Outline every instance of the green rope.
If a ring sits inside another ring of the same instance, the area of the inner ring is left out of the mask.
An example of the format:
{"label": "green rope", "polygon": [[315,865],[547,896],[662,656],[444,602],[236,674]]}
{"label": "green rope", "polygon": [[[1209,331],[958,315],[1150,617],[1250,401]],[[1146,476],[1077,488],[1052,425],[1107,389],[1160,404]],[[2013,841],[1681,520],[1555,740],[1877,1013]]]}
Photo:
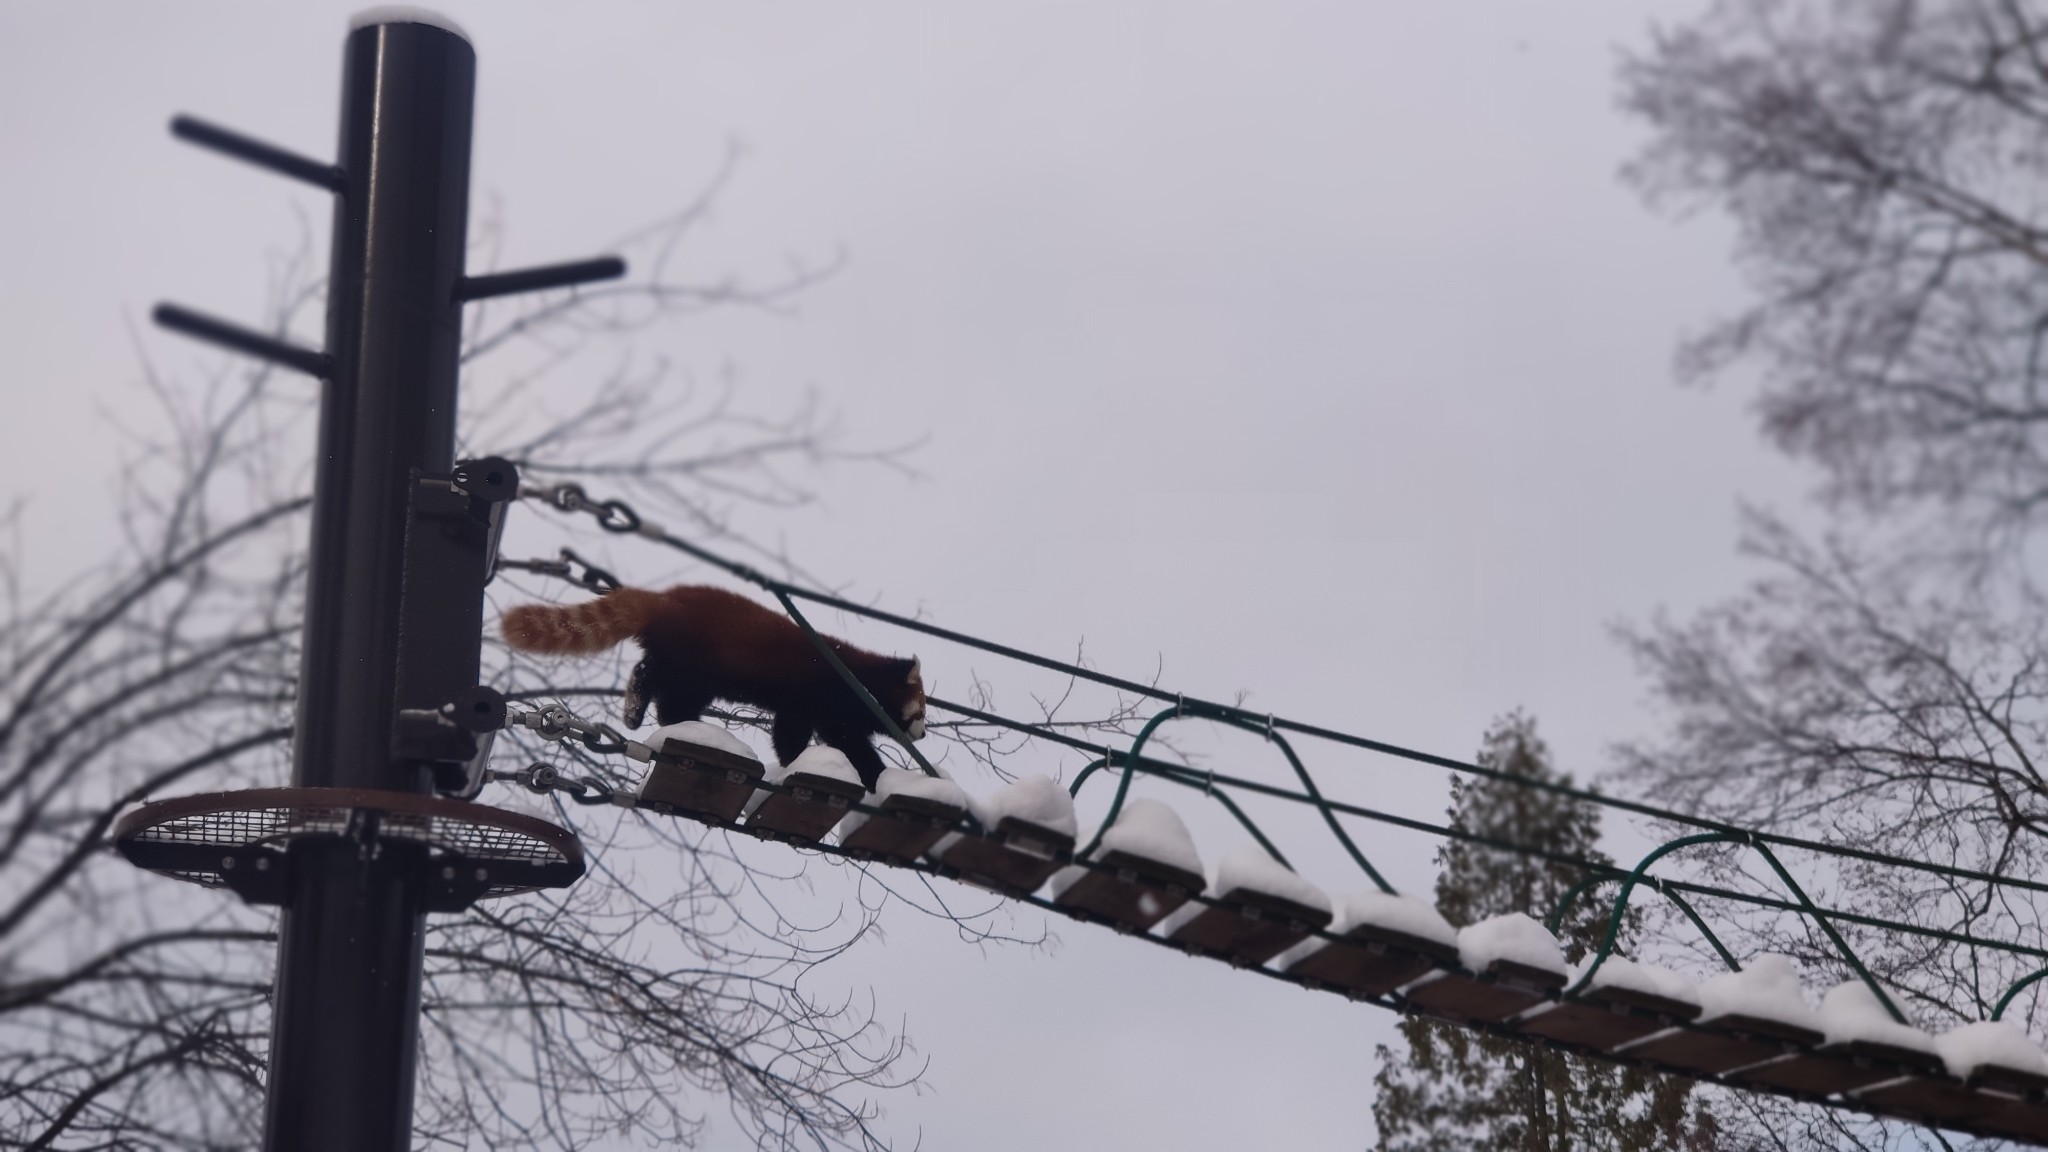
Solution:
{"label": "green rope", "polygon": [[2026,988],[2048,976],[2048,968],[2043,968],[2023,978],[2012,985],[1997,1002],[1989,1020],[1996,1021],[2001,1019],[2004,1012],[2013,1000]]}
{"label": "green rope", "polygon": [[[1731,971],[1740,971],[1740,965],[1691,904],[1679,893],[1668,888],[1664,881],[1649,877],[1651,887],[1680,909],[1699,930]],[[1546,921],[1546,926],[1553,936],[1561,936],[1563,919],[1576,898],[1600,884],[1623,878],[1616,875],[1590,875],[1566,891],[1553,908]]]}
{"label": "green rope", "polygon": [[1234,800],[1225,793],[1209,787],[1202,777],[1182,767],[1168,773],[1147,768],[1148,773],[1190,789],[1203,791],[1206,795],[1226,808],[1269,855],[1292,871],[1293,867],[1280,850],[1258,827]]}
{"label": "green rope", "polygon": [[796,608],[789,598],[777,590],[776,595],[792,618],[799,626],[828,664],[855,693],[890,737],[896,741],[927,775],[936,778],[940,774],[914,746],[912,741],[863,684],[832,649],[829,643]]}
{"label": "green rope", "polygon": [[[1283,737],[1271,736],[1295,771],[1312,803],[1318,808],[1333,833],[1352,858],[1383,893],[1396,894],[1392,887],[1369,861],[1342,827],[1291,745]],[[1175,708],[1163,711],[1150,718],[1135,738],[1128,756],[1131,761],[1138,757],[1144,744],[1158,727],[1168,720],[1182,717],[1205,720],[1255,732],[1266,731],[1260,726],[1248,724],[1230,716],[1211,715],[1200,709],[1185,709],[1177,704]],[[1085,856],[1099,845],[1103,835],[1121,811],[1133,774],[1128,769],[1122,776],[1108,811],[1090,842],[1081,854]],[[1272,852],[1276,859],[1288,863],[1276,852]],[[1078,794],[1078,780],[1073,791]]]}
{"label": "green rope", "polygon": [[[1079,854],[1085,859],[1098,847],[1106,830],[1119,814],[1135,771],[1134,763],[1140,755],[1144,745],[1156,729],[1166,721],[1180,715],[1177,708],[1160,712],[1149,719],[1134,738],[1126,759],[1126,770],[1121,774],[1110,808],[1093,836]],[[1073,794],[1078,795],[1078,780]]]}
{"label": "green rope", "polygon": [[[1767,846],[1722,833],[1708,833],[1676,839],[1660,846],[1644,857],[1623,882],[1601,943],[1592,961],[1566,994],[1576,995],[1584,990],[1612,952],[1624,917],[1629,897],[1649,866],[1663,856],[1683,848],[1708,843],[1729,843],[1747,846],[1759,852],[1797,899],[1804,910],[1834,945],[1845,961],[1876,997],[1892,1018],[1899,1024],[1909,1026],[1909,1021],[1844,939]],[[1709,937],[1725,959],[1733,959],[1710,932]]]}
{"label": "green rope", "polygon": [[1076,776],[1069,786],[1070,797],[1077,796],[1082,785],[1091,774],[1110,765],[1110,752],[1105,745],[1104,755],[1088,763]]}
{"label": "green rope", "polygon": [[[1120,811],[1133,775],[1140,770],[1164,776],[1140,757],[1143,745],[1157,727],[1175,714],[1172,709],[1154,717],[1142,728],[1125,757],[1125,769],[1121,776],[1110,810],[1086,846],[1076,854],[1078,858],[1088,859],[1099,846],[1103,836]],[[1203,789],[1213,798],[1221,801],[1268,854],[1292,872],[1293,866],[1256,824],[1230,798],[1211,789]],[[1110,767],[1110,750],[1105,748],[1103,757],[1083,768],[1070,788],[1070,795],[1077,796],[1082,783],[1098,768]]]}
{"label": "green rope", "polygon": [[[1587,988],[1598,970],[1612,953],[1624,917],[1629,896],[1650,865],[1663,856],[1682,848],[1703,843],[1724,842],[1729,838],[1719,833],[1707,833],[1674,840],[1660,846],[1644,857],[1623,881],[1602,940],[1591,961],[1579,978],[1567,991],[1566,995],[1577,995]],[[1715,938],[1715,947],[1733,963],[1726,949]],[[1563,912],[1563,901],[1553,914],[1554,919]],[[1578,888],[1566,896],[1576,895]],[[1553,935],[1557,931],[1553,923]]]}
{"label": "green rope", "polygon": [[[1270,740],[1278,747],[1294,769],[1310,799],[1315,805],[1332,832],[1355,862],[1384,894],[1397,895],[1396,891],[1366,857],[1338,821],[1329,803],[1321,794],[1305,766],[1286,739],[1276,734],[1269,734]],[[1232,718],[1214,717],[1218,721],[1246,730],[1255,732],[1259,730],[1255,725]]]}
{"label": "green rope", "polygon": [[1563,919],[1570,907],[1580,895],[1598,885],[1614,878],[1605,874],[1595,874],[1588,876],[1569,888],[1554,905],[1545,922],[1547,930],[1554,936],[1561,937]]}
{"label": "green rope", "polygon": [[[1273,843],[1228,795],[1207,787],[1199,781],[1185,781],[1178,778],[1181,766],[1127,757],[1126,770],[1140,770],[1169,782],[1203,790],[1209,798],[1222,804],[1265,851],[1291,870],[1293,866]],[[1083,768],[1069,788],[1070,795],[1078,795],[1081,785],[1096,771],[1110,766],[1110,752],[1105,748],[1105,755],[1091,762]],[[1084,859],[1100,840],[1102,833],[1098,831],[1096,838],[1077,858]]]}
{"label": "green rope", "polygon": [[1730,950],[1726,948],[1689,901],[1679,892],[1672,890],[1663,883],[1659,883],[1654,886],[1658,892],[1677,906],[1699,930],[1704,938],[1711,944],[1730,971],[1740,971],[1741,967]]}
{"label": "green rope", "polygon": [[1811,900],[1802,888],[1767,846],[1752,839],[1747,845],[1763,856],[1841,953],[1848,963],[1897,1023],[1911,1027],[1910,1023],[1892,999],[1854,953],[1845,940]]}

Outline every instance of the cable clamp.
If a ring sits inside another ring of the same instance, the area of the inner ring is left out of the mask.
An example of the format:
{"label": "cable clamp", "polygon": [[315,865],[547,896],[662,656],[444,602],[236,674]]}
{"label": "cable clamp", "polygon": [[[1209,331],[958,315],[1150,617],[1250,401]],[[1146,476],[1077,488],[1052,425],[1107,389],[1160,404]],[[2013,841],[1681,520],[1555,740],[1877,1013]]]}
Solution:
{"label": "cable clamp", "polygon": [[544,740],[558,741],[568,735],[575,718],[564,708],[558,705],[544,707],[539,713],[530,712],[526,714],[526,726],[535,729]]}
{"label": "cable clamp", "polygon": [[533,730],[543,740],[554,742],[574,735],[580,738],[585,747],[594,752],[616,754],[629,753],[623,735],[605,724],[587,722],[559,705],[550,705],[537,711],[508,713],[507,722]]}
{"label": "cable clamp", "polygon": [[582,743],[590,752],[602,754],[628,754],[624,735],[604,723],[591,723],[578,720],[576,724],[580,731]]}
{"label": "cable clamp", "polygon": [[1265,729],[1265,739],[1269,743],[1273,740],[1275,719],[1274,714],[1269,712],[1266,722]]}
{"label": "cable clamp", "polygon": [[571,798],[580,805],[589,806],[610,806],[613,802],[614,789],[610,783],[596,776],[586,776],[575,783]]}
{"label": "cable clamp", "polygon": [[512,570],[527,571],[540,575],[563,579],[573,579],[571,565],[567,559],[548,560],[544,559],[516,560],[499,557],[494,564],[495,571]]}
{"label": "cable clamp", "polygon": [[565,568],[569,565],[580,565],[583,571],[580,577],[575,577],[576,581],[585,587],[600,592],[614,590],[621,587],[621,582],[611,572],[592,563],[566,546],[560,549],[561,562]]}
{"label": "cable clamp", "polygon": [[578,484],[571,482],[564,482],[544,491],[544,497],[551,505],[561,511],[572,512],[582,511],[589,503],[585,490]]}
{"label": "cable clamp", "polygon": [[593,505],[598,524],[605,531],[621,534],[637,533],[643,524],[636,512],[622,500],[612,499]]}
{"label": "cable clamp", "polygon": [[543,762],[535,762],[517,773],[492,773],[495,778],[509,777],[530,791],[539,794],[554,792],[566,793],[573,802],[586,806],[613,805],[616,792],[610,783],[596,776],[586,776],[577,780],[571,780],[554,767]]}

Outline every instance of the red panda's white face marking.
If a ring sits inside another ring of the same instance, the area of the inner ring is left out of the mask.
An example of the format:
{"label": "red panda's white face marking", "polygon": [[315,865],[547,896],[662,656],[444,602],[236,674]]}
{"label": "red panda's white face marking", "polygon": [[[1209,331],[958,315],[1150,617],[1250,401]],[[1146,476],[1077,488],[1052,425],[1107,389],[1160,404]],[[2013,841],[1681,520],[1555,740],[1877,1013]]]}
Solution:
{"label": "red panda's white face marking", "polygon": [[909,696],[904,705],[900,719],[910,740],[914,741],[921,740],[925,732],[926,699],[921,674],[921,667],[918,659],[914,657],[905,681],[909,689]]}

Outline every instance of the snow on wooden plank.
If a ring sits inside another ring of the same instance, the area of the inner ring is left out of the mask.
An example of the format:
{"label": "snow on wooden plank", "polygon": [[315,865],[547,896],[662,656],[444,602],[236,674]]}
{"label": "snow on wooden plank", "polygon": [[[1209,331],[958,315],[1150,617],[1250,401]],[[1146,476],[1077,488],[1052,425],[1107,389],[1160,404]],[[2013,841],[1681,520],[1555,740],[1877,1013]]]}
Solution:
{"label": "snow on wooden plank", "polygon": [[1187,950],[1245,965],[1262,964],[1330,923],[1333,909],[1327,896],[1259,848],[1247,845],[1224,855],[1207,893],[1214,904],[1188,904],[1158,925],[1157,931],[1171,942]]}
{"label": "snow on wooden plank", "polygon": [[654,755],[638,801],[639,806],[671,815],[708,818],[725,823],[735,822],[754,791],[754,783],[764,775],[764,767],[746,744],[728,732],[697,720],[654,729],[645,742]]}
{"label": "snow on wooden plank", "polygon": [[1106,923],[1126,931],[1144,931],[1183,905],[1205,885],[1200,858],[1182,820],[1162,802],[1141,798],[1128,801],[1089,859],[1097,868],[1071,867],[1053,877],[1052,898],[1063,910],[1083,918]]}
{"label": "snow on wooden plank", "polygon": [[747,810],[748,828],[769,838],[801,843],[816,843],[847,814],[850,804],[866,794],[858,773],[844,753],[827,745],[815,745],[802,752],[788,765],[769,771],[764,780],[788,790],[779,792],[757,791]]}
{"label": "snow on wooden plank", "polygon": [[1329,932],[1341,939],[1327,941],[1319,939],[1305,940],[1279,958],[1276,965],[1294,979],[1355,995],[1382,996],[1439,968],[1457,963],[1457,933],[1432,906],[1419,899],[1372,891],[1347,894],[1339,898]]}
{"label": "snow on wooden plank", "polygon": [[960,822],[970,808],[967,793],[948,778],[927,776],[923,773],[891,767],[884,769],[867,803],[884,810],[879,814],[852,812],[838,826],[839,845],[846,850],[864,857],[902,862],[917,861]]}
{"label": "snow on wooden plank", "polygon": [[973,802],[976,815],[987,832],[986,836],[954,833],[942,837],[931,850],[931,858],[967,882],[1005,894],[1029,895],[1069,861],[1074,847],[1075,822],[1071,797],[1047,776],[1030,776],[1019,780],[984,802]]}

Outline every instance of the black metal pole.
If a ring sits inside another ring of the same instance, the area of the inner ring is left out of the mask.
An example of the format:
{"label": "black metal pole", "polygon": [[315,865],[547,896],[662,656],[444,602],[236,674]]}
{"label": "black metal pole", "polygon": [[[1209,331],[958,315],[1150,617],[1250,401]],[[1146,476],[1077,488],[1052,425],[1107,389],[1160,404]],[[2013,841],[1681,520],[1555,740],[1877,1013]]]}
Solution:
{"label": "black metal pole", "polygon": [[[414,472],[446,473],[452,468],[475,63],[473,49],[460,35],[437,25],[396,21],[356,28],[346,44],[326,350],[331,362],[322,402],[294,756],[295,785],[424,792],[432,787],[425,768],[392,756],[408,500]],[[272,1152],[367,1152],[408,1149],[418,1033],[425,875],[403,846],[364,828],[360,841],[295,844],[290,871],[291,895],[282,919],[264,1144]]]}

